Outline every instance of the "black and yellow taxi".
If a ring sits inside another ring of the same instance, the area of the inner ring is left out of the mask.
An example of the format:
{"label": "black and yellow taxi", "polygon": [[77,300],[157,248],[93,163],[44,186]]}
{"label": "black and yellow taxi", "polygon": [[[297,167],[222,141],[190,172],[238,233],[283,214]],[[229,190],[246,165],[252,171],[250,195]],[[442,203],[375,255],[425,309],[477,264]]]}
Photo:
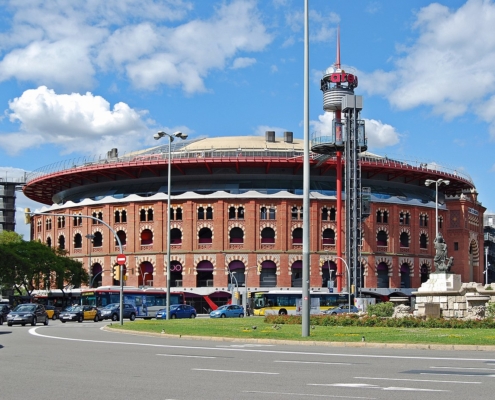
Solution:
{"label": "black and yellow taxi", "polygon": [[95,307],[90,306],[86,305],[77,305],[69,307],[63,311],[59,314],[59,318],[63,324],[68,321],[76,321],[81,323],[85,320],[92,320],[96,322],[100,321],[101,319],[100,311]]}

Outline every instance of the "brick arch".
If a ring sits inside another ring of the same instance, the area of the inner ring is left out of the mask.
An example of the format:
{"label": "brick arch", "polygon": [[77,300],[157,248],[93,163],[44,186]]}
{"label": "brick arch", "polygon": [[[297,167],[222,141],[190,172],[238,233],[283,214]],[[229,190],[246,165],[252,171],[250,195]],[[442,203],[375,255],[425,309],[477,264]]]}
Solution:
{"label": "brick arch", "polygon": [[389,239],[390,238],[390,234],[388,228],[385,226],[379,226],[376,228],[375,237],[380,231],[384,231],[387,235]]}
{"label": "brick arch", "polygon": [[[261,262],[267,261],[269,260],[274,262],[276,266],[276,275],[280,275],[280,259],[277,257],[273,255],[269,254],[265,254],[263,255],[258,255],[257,264],[257,265],[261,265],[263,263]],[[259,275],[262,273],[259,271],[257,271],[257,274]]]}
{"label": "brick arch", "polygon": [[409,240],[411,236],[410,229],[406,227],[402,227],[399,232],[399,236],[403,233],[407,233],[409,237]]}
{"label": "brick arch", "polygon": [[[175,254],[171,254],[170,257],[170,261],[176,261],[180,263],[182,266],[184,271],[185,267],[185,259],[183,255]],[[167,274],[167,261],[165,257],[164,259],[164,262],[163,273],[165,277]],[[155,266],[153,263],[154,269],[155,272]]]}
{"label": "brick arch", "polygon": [[126,237],[128,233],[127,231],[127,227],[125,226],[120,226],[116,229],[115,230],[116,234],[119,231],[123,231],[126,235]]}
{"label": "brick arch", "polygon": [[[102,268],[102,271],[101,275],[102,277],[106,275],[104,274],[107,273],[111,276],[112,276],[112,272],[111,270],[105,271],[104,259],[97,256],[98,257],[92,257],[91,261],[92,265],[90,266],[91,270],[94,264],[100,264]],[[115,260],[112,265],[116,264],[116,258]],[[91,271],[92,274],[92,270]]]}
{"label": "brick arch", "polygon": [[139,233],[141,234],[144,230],[149,229],[153,234],[154,236],[154,230],[152,225],[145,224],[141,226],[140,227]]}
{"label": "brick arch", "polygon": [[76,229],[73,231],[72,238],[72,243],[74,246],[75,242],[75,236],[78,234],[82,235],[81,236],[81,240],[84,237],[80,229]]}
{"label": "brick arch", "polygon": [[277,237],[277,229],[275,224],[274,223],[266,222],[262,224],[260,224],[260,232],[259,230],[260,237],[261,239],[261,233],[263,229],[268,227],[273,229],[275,233],[275,240]]}
{"label": "brick arch", "polygon": [[293,263],[297,261],[301,261],[303,260],[302,255],[291,255],[289,258],[289,264],[288,262],[289,267],[292,266]]}
{"label": "brick arch", "polygon": [[412,259],[408,258],[403,258],[399,259],[399,271],[400,273],[400,269],[403,264],[407,264],[409,267],[409,275],[410,277],[414,277],[414,262]]}
{"label": "brick arch", "polygon": [[419,262],[419,274],[421,274],[421,268],[423,265],[427,265],[427,269],[429,274],[432,273],[432,269],[433,271],[431,260],[427,259],[420,259]]}
{"label": "brick arch", "polygon": [[230,255],[226,255],[225,260],[225,267],[227,267],[230,263],[230,262],[238,260],[239,261],[243,262],[244,265],[247,269],[248,261],[248,260],[246,256],[237,254],[234,254]]}
{"label": "brick arch", "polygon": [[480,257],[479,246],[477,241],[473,239],[471,239],[469,243],[469,248],[473,250],[471,252],[472,258],[471,256],[473,268],[479,266]]}
{"label": "brick arch", "polygon": [[229,224],[228,228],[231,229],[235,227],[241,228],[243,232],[245,235],[245,224],[242,222],[233,222]]}
{"label": "brick arch", "polygon": [[152,265],[153,269],[152,276],[156,276],[157,267],[156,264],[156,259],[153,257],[152,257],[144,255],[140,256],[137,256],[136,261],[136,266],[134,269],[134,274],[135,276],[139,276],[140,272],[138,267],[144,262],[148,262]]}
{"label": "brick arch", "polygon": [[53,238],[51,233],[47,235],[46,234],[45,243],[46,243],[49,238],[52,240],[52,246],[53,244]]}
{"label": "brick arch", "polygon": [[392,262],[390,258],[383,257],[379,257],[375,259],[375,276],[378,276],[377,267],[380,263],[384,263],[387,265],[388,269],[388,276],[393,276],[393,269]]}
{"label": "brick arch", "polygon": [[201,207],[205,209],[205,211],[208,207],[212,208],[212,211],[214,211],[214,209],[213,205],[209,203],[210,204],[197,204],[196,207],[196,211],[198,211]]}
{"label": "brick arch", "polygon": [[303,229],[303,223],[301,222],[296,222],[298,223],[294,223],[291,227],[291,234],[295,229],[299,228]]}
{"label": "brick arch", "polygon": [[335,233],[337,235],[336,229],[336,225],[333,223],[324,223],[326,224],[322,224],[321,231],[322,234],[324,230],[328,229],[332,229]]}
{"label": "brick arch", "polygon": [[[370,268],[369,260],[367,258],[363,257],[361,259],[361,263],[363,266],[363,276],[369,276],[369,266]],[[361,283],[364,284],[364,283],[365,282]]]}
{"label": "brick arch", "polygon": [[420,238],[422,234],[425,234],[426,238],[426,243],[428,246],[429,242],[429,235],[427,231],[423,229],[421,229],[418,236],[418,243],[420,243]]}
{"label": "brick arch", "polygon": [[214,231],[213,224],[212,224],[208,222],[203,222],[199,224],[198,223],[197,230],[197,239],[199,239],[199,231],[203,228],[208,228],[211,230],[212,234],[212,240],[214,237]]}
{"label": "brick arch", "polygon": [[179,229],[183,234],[183,229],[182,224],[178,223],[171,223],[170,228],[171,229]]}

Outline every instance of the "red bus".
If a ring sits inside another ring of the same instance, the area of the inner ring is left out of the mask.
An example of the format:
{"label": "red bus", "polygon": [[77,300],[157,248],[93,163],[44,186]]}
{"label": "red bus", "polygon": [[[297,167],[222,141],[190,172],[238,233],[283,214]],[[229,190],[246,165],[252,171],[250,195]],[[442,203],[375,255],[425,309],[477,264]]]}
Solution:
{"label": "red bus", "polygon": [[[137,312],[136,316],[147,319],[154,318],[157,311],[166,307],[166,290],[149,288],[145,289],[128,286],[124,288],[124,296],[123,300],[124,304],[131,304],[136,308]],[[94,289],[86,289],[81,291],[81,304],[99,307],[104,307],[109,304],[120,302],[120,286],[102,286]],[[170,300],[171,304],[184,304],[184,294],[181,292],[170,292]]]}

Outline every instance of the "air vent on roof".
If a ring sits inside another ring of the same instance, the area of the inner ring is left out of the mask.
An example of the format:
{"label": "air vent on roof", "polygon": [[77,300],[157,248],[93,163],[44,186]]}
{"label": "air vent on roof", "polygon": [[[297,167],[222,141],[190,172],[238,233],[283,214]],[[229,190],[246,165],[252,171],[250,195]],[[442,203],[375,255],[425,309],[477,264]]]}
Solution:
{"label": "air vent on roof", "polygon": [[265,134],[265,138],[266,142],[275,142],[275,131],[266,131]]}
{"label": "air vent on roof", "polygon": [[111,150],[107,152],[107,158],[117,158],[118,156],[118,149],[116,148],[112,148]]}
{"label": "air vent on roof", "polygon": [[293,143],[293,132],[285,131],[284,134],[284,142],[289,143]]}

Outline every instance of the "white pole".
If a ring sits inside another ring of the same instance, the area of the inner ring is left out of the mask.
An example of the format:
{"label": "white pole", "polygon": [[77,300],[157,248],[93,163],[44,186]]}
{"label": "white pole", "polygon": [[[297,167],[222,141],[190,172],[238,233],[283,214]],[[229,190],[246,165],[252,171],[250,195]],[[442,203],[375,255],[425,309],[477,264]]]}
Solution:
{"label": "white pole", "polygon": [[436,184],[436,193],[435,210],[435,214],[436,230],[436,234],[435,238],[437,238],[439,233],[438,224],[438,191],[439,185],[441,182],[441,180],[440,179],[435,182]]}
{"label": "white pole", "polygon": [[167,262],[166,267],[167,279],[166,302],[166,319],[169,320],[170,300],[170,285],[171,281],[170,272],[170,220],[171,182],[171,146],[173,139],[173,137],[167,134],[168,139],[169,137],[168,158],[168,166],[167,189],[167,233],[166,231],[167,239]]}
{"label": "white pole", "polygon": [[487,247],[485,247],[485,285],[488,285],[488,268],[489,264],[488,263],[488,256],[489,248]]}

